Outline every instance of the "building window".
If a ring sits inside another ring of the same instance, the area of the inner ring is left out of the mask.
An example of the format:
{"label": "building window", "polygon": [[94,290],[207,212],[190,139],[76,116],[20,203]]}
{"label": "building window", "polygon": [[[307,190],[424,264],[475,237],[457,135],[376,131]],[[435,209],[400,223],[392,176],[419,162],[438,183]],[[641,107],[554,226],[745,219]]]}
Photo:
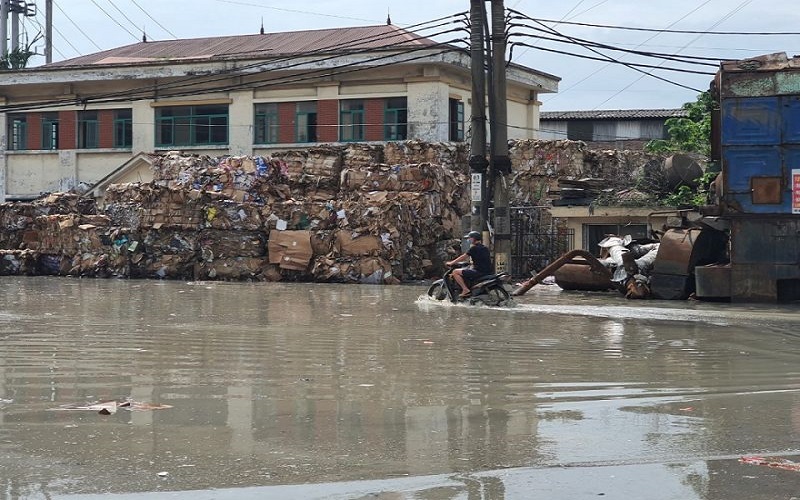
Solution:
{"label": "building window", "polygon": [[317,102],[310,101],[297,103],[296,112],[296,141],[300,143],[309,142],[317,142]]}
{"label": "building window", "polygon": [[25,115],[10,115],[8,121],[8,150],[23,150],[27,149],[27,123]]}
{"label": "building window", "polygon": [[183,146],[228,145],[228,105],[200,105],[198,106],[186,106],[164,107],[157,108],[155,120],[156,124],[156,147]]}
{"label": "building window", "polygon": [[255,105],[254,144],[270,144],[279,142],[278,103],[263,103]]}
{"label": "building window", "polygon": [[121,109],[114,111],[114,148],[131,148],[133,141],[132,122],[132,109]]}
{"label": "building window", "polygon": [[41,139],[41,149],[46,150],[54,150],[58,149],[59,137],[59,128],[58,113],[46,113],[42,115],[41,132],[42,130]]}
{"label": "building window", "polygon": [[451,98],[449,101],[449,141],[464,141],[464,105],[463,101]]}
{"label": "building window", "polygon": [[395,140],[407,140],[407,98],[403,97],[385,99],[384,126],[384,140],[392,141]]}
{"label": "building window", "polygon": [[345,100],[340,102],[340,141],[363,141],[365,136],[364,101],[360,100]]}
{"label": "building window", "polygon": [[567,123],[567,137],[569,140],[582,141],[592,141],[594,138],[594,129],[593,122],[589,121],[571,121]]}
{"label": "building window", "polygon": [[78,124],[78,138],[77,149],[94,149],[99,147],[99,124],[97,111],[80,111],[78,114],[77,126]]}

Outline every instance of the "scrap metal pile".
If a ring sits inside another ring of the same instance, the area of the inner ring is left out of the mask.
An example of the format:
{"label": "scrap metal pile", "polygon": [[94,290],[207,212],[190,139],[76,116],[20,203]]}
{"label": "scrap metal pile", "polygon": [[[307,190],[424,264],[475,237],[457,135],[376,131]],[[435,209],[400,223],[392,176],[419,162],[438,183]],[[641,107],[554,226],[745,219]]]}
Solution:
{"label": "scrap metal pile", "polygon": [[[0,247],[4,248],[0,274],[41,274],[151,278],[246,280],[276,280],[285,279],[374,283],[388,283],[425,278],[447,256],[446,248],[453,245],[461,231],[460,219],[469,209],[469,200],[463,195],[467,175],[455,169],[429,163],[384,165],[382,147],[355,144],[342,154],[339,148],[321,148],[277,154],[270,158],[190,156],[172,153],[156,158],[152,183],[115,184],[106,189],[105,207],[100,215],[93,201],[62,193],[31,203],[0,204],[0,218],[5,229],[0,236]],[[391,151],[397,161],[414,154],[428,158],[446,155],[451,150],[446,144],[440,150],[430,146],[422,152]]]}

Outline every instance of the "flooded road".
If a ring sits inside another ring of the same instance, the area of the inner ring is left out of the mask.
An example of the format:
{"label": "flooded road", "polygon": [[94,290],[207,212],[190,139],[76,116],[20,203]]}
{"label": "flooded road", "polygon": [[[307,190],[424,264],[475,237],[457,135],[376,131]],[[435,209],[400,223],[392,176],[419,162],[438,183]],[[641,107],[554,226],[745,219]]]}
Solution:
{"label": "flooded road", "polygon": [[[744,456],[800,461],[800,306],[762,306],[650,301],[629,302],[614,294],[569,294],[547,286],[536,287],[513,306],[503,310],[442,305],[420,298],[425,288],[294,284],[197,283],[2,277],[0,285],[0,498],[225,499],[591,499],[800,499],[800,471],[738,462]],[[114,408],[105,416],[94,410],[66,410],[107,401],[132,402],[145,406]]]}

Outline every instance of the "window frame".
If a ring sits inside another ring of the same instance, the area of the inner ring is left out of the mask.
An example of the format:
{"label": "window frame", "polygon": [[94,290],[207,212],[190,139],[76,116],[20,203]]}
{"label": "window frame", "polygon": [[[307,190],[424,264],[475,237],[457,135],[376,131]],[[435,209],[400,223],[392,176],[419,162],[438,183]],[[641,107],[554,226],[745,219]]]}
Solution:
{"label": "window frame", "polygon": [[97,111],[79,111],[77,118],[77,149],[98,149],[100,140],[99,116]]}
{"label": "window frame", "polygon": [[[316,101],[303,101],[296,103],[295,113],[295,141],[298,143],[314,143],[318,142],[317,124],[318,106]],[[302,128],[305,128],[305,134],[300,133]],[[310,110],[313,104],[313,111]]]}
{"label": "window frame", "polygon": [[464,124],[465,112],[464,103],[461,99],[450,98],[448,102],[449,104],[449,116],[448,139],[453,142],[463,142],[465,139],[465,129]]}
{"label": "window frame", "polygon": [[[132,148],[133,142],[133,133],[132,126],[133,124],[132,109],[126,108],[128,109],[122,109],[114,110],[113,131],[113,147],[120,149],[128,149]],[[121,113],[127,113],[129,116],[120,116]]]}
{"label": "window frame", "polygon": [[12,115],[14,114],[8,116],[8,150],[17,151],[27,150],[28,134],[28,130],[27,115]]}
{"label": "window frame", "polygon": [[256,103],[254,106],[254,119],[253,138],[254,144],[275,144],[280,142],[280,128],[278,103]]}
{"label": "window frame", "polygon": [[[155,147],[159,148],[174,147],[195,147],[229,145],[230,137],[229,131],[230,121],[230,112],[228,104],[205,105],[167,106],[156,108],[155,119]],[[214,126],[224,126],[224,140],[214,140]],[[224,108],[226,112],[206,113],[197,112],[203,108]],[[169,140],[164,140],[165,130],[164,126],[168,128]],[[174,113],[168,116],[163,116],[165,110]],[[212,123],[215,119],[225,122],[218,124]],[[203,127],[206,127],[204,135]]]}
{"label": "window frame", "polygon": [[58,114],[56,113],[46,113],[42,115],[41,122],[41,150],[59,150],[59,136],[60,130]]}
{"label": "window frame", "polygon": [[340,142],[363,142],[365,139],[366,128],[365,119],[365,101],[362,99],[349,99],[339,101],[339,138]]}
{"label": "window frame", "polygon": [[[385,141],[398,141],[407,140],[408,136],[408,109],[406,97],[398,97],[396,98],[386,98],[384,106],[384,132],[383,136]],[[403,107],[392,106],[393,101],[399,101],[403,101]]]}

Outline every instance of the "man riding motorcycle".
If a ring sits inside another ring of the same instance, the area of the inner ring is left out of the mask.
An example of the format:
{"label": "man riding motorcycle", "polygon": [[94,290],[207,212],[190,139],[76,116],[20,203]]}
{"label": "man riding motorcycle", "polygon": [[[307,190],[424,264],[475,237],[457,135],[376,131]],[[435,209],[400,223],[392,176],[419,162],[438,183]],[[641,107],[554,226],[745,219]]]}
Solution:
{"label": "man riding motorcycle", "polygon": [[469,249],[464,253],[458,257],[446,263],[447,267],[472,259],[472,264],[471,268],[456,269],[452,272],[453,277],[460,287],[462,291],[459,297],[466,298],[470,296],[470,289],[467,283],[474,284],[481,277],[492,274],[491,258],[489,249],[482,244],[482,237],[480,232],[476,231],[472,231],[463,237],[468,239],[470,243]]}

